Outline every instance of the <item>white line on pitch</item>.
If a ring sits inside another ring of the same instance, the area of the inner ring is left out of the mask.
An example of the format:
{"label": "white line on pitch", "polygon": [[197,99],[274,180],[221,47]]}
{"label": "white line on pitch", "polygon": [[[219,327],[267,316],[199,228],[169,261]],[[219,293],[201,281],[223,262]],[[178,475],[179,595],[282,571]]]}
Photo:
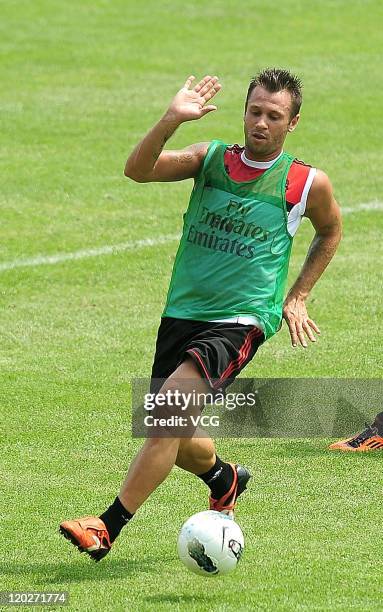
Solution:
{"label": "white line on pitch", "polygon": [[[107,245],[102,247],[86,249],[82,249],[78,251],[66,253],[59,253],[51,255],[42,255],[29,258],[22,258],[7,262],[0,263],[0,272],[22,267],[31,267],[43,265],[53,265],[58,263],[80,259],[112,254],[147,247],[151,247],[178,240],[178,235],[167,235],[152,239],[150,238],[134,241],[113,245]],[[383,210],[383,202],[373,201],[374,202],[361,203],[353,207],[341,207],[342,215],[364,211]]]}
{"label": "white line on pitch", "polygon": [[113,254],[125,251],[155,246],[178,240],[179,235],[170,235],[166,236],[161,236],[155,239],[148,238],[119,244],[87,249],[83,249],[78,251],[66,253],[60,253],[52,255],[43,255],[30,258],[21,259],[17,259],[13,261],[0,263],[0,272],[21,267],[31,267],[43,265],[52,265],[63,262],[68,261],[105,255]]}
{"label": "white line on pitch", "polygon": [[352,213],[357,212],[364,211],[383,210],[383,202],[377,201],[372,201],[374,202],[360,203],[358,204],[354,207],[341,207],[341,211],[343,215]]}

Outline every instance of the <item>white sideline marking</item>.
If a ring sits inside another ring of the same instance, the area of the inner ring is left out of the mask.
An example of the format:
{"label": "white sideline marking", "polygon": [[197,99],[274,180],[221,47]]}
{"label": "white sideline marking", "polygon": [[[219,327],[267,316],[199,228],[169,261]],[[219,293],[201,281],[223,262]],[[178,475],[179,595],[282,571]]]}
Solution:
{"label": "white sideline marking", "polygon": [[[66,253],[59,253],[52,255],[43,255],[22,259],[22,258],[7,262],[0,263],[0,272],[7,271],[15,268],[28,267],[33,267],[43,265],[52,265],[63,262],[118,253],[139,248],[151,247],[178,240],[180,235],[165,235],[154,239],[148,238],[135,241],[89,249],[83,249],[78,251]],[[374,202],[361,203],[353,207],[341,207],[342,215],[358,212],[377,210],[383,210],[383,202],[373,201]]]}
{"label": "white sideline marking", "polygon": [[366,211],[379,210],[383,210],[383,202],[376,201],[372,201],[374,202],[361,203],[357,205],[354,207],[341,207],[341,210],[342,214],[349,214],[355,212]]}
{"label": "white sideline marking", "polygon": [[103,255],[107,255],[149,246],[150,247],[167,243],[179,239],[179,235],[169,235],[167,236],[161,236],[155,239],[148,238],[135,241],[89,249],[83,249],[75,252],[61,253],[45,256],[43,255],[30,258],[21,259],[17,259],[13,261],[0,263],[0,272],[22,267],[31,267],[43,265],[53,265],[58,263]]}

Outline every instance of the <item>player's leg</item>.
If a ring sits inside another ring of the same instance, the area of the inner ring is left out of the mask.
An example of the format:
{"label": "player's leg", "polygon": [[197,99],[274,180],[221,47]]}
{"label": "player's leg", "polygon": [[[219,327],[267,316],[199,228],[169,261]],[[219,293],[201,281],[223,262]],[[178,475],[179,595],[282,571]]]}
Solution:
{"label": "player's leg", "polygon": [[[122,503],[130,512],[134,513],[167,476],[176,462],[180,444],[183,439],[170,437],[160,437],[156,438],[148,438],[131,464],[127,475],[121,487],[119,498]],[[204,396],[210,389],[191,358],[186,358],[166,381],[159,392],[164,394],[169,390],[173,391],[177,389],[183,393],[189,393],[197,399],[196,408],[202,409],[203,405],[198,404],[198,395]],[[207,464],[210,468],[214,461],[214,446],[211,440],[208,445],[198,445],[198,448],[204,448],[201,458],[203,470]]]}
{"label": "player's leg", "polygon": [[[105,512],[98,517],[87,517],[63,522],[60,526],[60,532],[82,551],[87,552],[94,560],[98,561],[104,557],[109,551],[113,542],[123,528],[133,516],[136,511],[147,498],[167,476],[174,465],[177,457],[180,441],[177,437],[168,436],[148,439],[135,457],[121,488],[119,495]],[[183,393],[190,393],[193,398],[203,397],[208,390],[208,385],[191,359],[187,357],[166,381],[160,391],[165,394],[169,389],[173,392],[177,389]],[[202,408],[197,405],[197,409]]]}
{"label": "player's leg", "polygon": [[[61,532],[82,550],[86,550],[95,560],[100,560],[110,549],[111,544],[110,531],[113,540],[123,527],[132,517],[136,509],[168,474],[175,461],[184,462],[185,468],[199,476],[211,489],[210,507],[220,511],[231,511],[239,494],[245,489],[250,476],[246,469],[233,464],[225,464],[216,455],[211,442],[196,442],[197,438],[189,445],[183,441],[183,451],[179,455],[180,440],[170,438],[150,443],[137,454],[130,471],[122,487],[121,494],[124,504],[119,496],[100,518],[89,517],[75,521],[66,521],[61,524]],[[157,340],[156,354],[151,377],[158,380],[167,375],[167,380],[184,378],[182,385],[186,391],[196,391],[202,395],[209,389],[205,380],[206,371],[210,374],[209,379],[224,379],[224,374],[229,371],[233,379],[252,357],[263,340],[263,333],[252,326],[211,324],[192,321],[187,326],[185,321],[173,319],[162,319]],[[185,359],[169,376],[169,364],[179,361],[179,345],[184,342]],[[229,490],[220,497],[213,491],[219,486],[227,487],[226,479],[228,475],[232,480]],[[159,466],[154,465],[153,454],[159,457]],[[205,469],[211,461],[212,465],[206,472],[199,473],[199,469]],[[190,351],[198,360],[198,364],[189,358]],[[198,367],[204,362],[203,373]],[[148,471],[147,485],[145,471],[146,467]],[[147,452],[149,447],[153,452]]]}
{"label": "player's leg", "polygon": [[[246,324],[226,322],[221,323],[209,322],[201,326],[185,348],[186,352],[193,357],[209,380],[214,389],[225,389],[235,378],[253,357],[265,339],[262,330],[251,322]],[[197,475],[209,486],[211,493],[209,504],[211,509],[232,514],[238,496],[244,491],[251,476],[247,469],[239,465],[224,462],[216,455],[213,443],[205,438],[199,438],[197,431],[191,440],[181,440],[176,462],[177,465]]]}
{"label": "player's leg", "polygon": [[[121,504],[133,514],[168,475],[174,464],[200,477],[209,487],[211,491],[210,506],[220,511],[231,511],[237,498],[245,489],[250,476],[245,468],[224,462],[216,455],[214,442],[198,428],[192,438],[148,438],[134,459],[119,493],[117,504]],[[211,389],[193,360],[187,356],[182,363],[167,380],[161,389],[161,393],[177,389],[184,393],[193,393],[196,400],[194,407],[200,411],[204,404],[198,399],[199,395],[203,398]],[[112,510],[111,517],[106,513],[100,517],[106,522],[114,540],[123,526],[121,522],[116,525],[112,523],[114,511]],[[114,533],[117,526],[118,533]]]}
{"label": "player's leg", "polygon": [[192,438],[181,438],[175,464],[179,467],[196,475],[204,473],[211,469],[214,465],[216,460],[216,452],[214,443],[212,439],[206,435],[206,433],[199,428],[197,428]]}
{"label": "player's leg", "polygon": [[213,441],[210,438],[202,437],[197,429],[192,439],[181,439],[178,453],[176,461],[177,466],[190,472],[198,476],[210,489],[211,495],[209,499],[209,508],[232,515],[237,499],[246,488],[246,486],[251,476],[248,470],[241,465],[225,462],[217,455]]}
{"label": "player's leg", "polygon": [[[203,378],[209,380],[209,395],[215,382],[221,380],[224,387],[228,385],[227,376],[233,379],[250,360],[264,339],[262,331],[253,325],[229,324],[213,322],[192,321],[164,318],[160,324],[152,373],[153,391],[157,392],[159,380],[167,375],[167,369],[174,359],[178,360],[183,355],[190,356],[198,367]],[[223,462],[216,454],[213,441],[197,430],[191,439],[181,438],[176,461],[176,465],[200,477],[211,489],[210,505],[220,511],[233,508],[237,497],[245,488],[250,476],[249,472],[240,466]]]}

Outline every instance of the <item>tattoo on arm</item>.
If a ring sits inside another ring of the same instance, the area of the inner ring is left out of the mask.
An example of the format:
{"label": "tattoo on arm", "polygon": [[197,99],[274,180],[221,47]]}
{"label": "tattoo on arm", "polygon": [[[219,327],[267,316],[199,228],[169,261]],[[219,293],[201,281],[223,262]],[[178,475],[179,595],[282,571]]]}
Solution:
{"label": "tattoo on arm", "polygon": [[178,154],[176,158],[176,161],[181,164],[184,163],[188,163],[192,161],[193,159],[193,155],[190,151],[186,151]]}
{"label": "tattoo on arm", "polygon": [[299,289],[307,296],[331,260],[335,253],[340,239],[339,235],[327,236],[317,234],[313,239],[308,252],[307,256],[300,273],[291,290]]}

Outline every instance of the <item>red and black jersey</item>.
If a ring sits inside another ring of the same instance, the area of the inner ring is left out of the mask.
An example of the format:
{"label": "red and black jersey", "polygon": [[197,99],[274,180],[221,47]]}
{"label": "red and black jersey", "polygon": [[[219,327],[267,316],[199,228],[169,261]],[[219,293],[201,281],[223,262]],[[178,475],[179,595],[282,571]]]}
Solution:
{"label": "red and black jersey", "polygon": [[[294,235],[300,223],[301,218],[305,212],[307,197],[317,170],[309,165],[301,161],[296,159],[292,164],[288,173],[286,185],[286,203],[288,214],[288,229],[290,234]],[[271,162],[254,162],[244,157],[244,147],[237,144],[235,144],[226,148],[224,159],[225,168],[230,177],[234,180],[240,182],[254,180],[269,168],[275,160]]]}

